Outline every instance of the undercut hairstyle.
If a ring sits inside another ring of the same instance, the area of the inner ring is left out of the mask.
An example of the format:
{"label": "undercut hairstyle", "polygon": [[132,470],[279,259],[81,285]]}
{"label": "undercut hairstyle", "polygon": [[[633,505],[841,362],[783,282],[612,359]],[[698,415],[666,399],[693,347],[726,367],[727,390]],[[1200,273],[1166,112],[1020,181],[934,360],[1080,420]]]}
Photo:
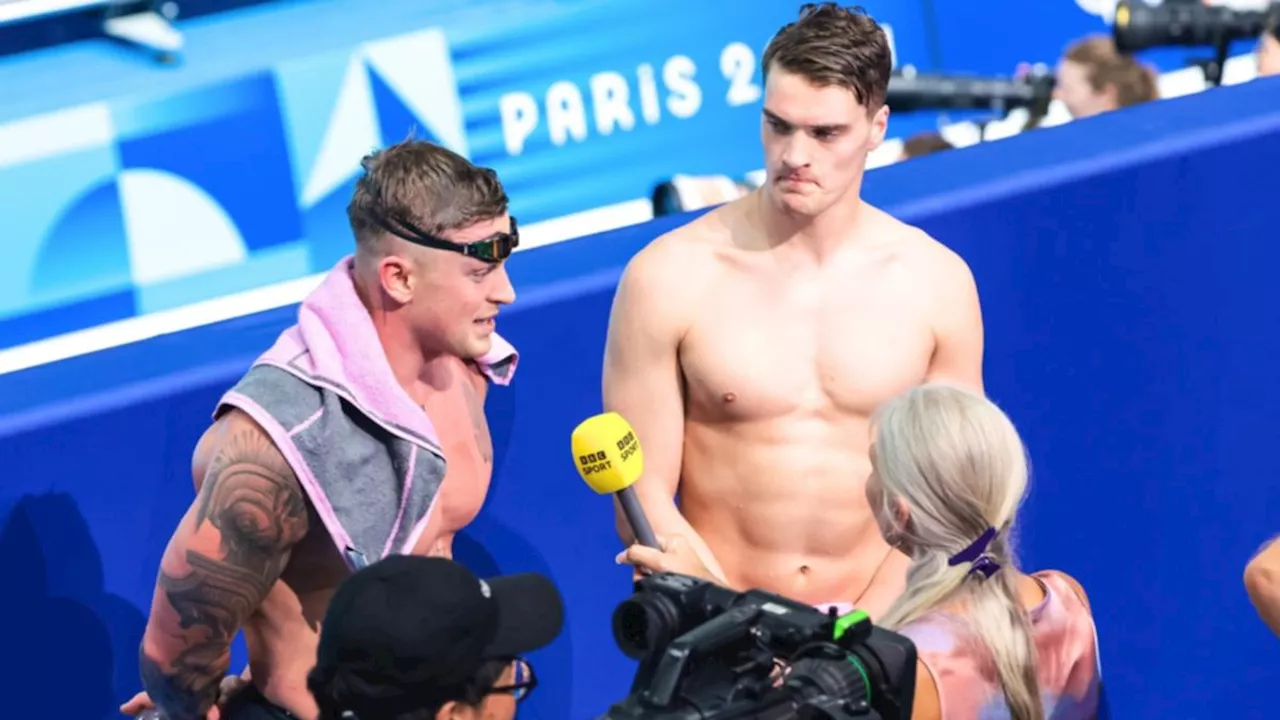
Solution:
{"label": "undercut hairstyle", "polygon": [[798,19],[780,29],[764,51],[762,67],[765,79],[771,70],[779,70],[798,75],[819,87],[837,86],[850,90],[869,113],[874,113],[884,104],[892,68],[892,53],[884,29],[860,7],[846,8],[836,3],[806,3],[801,7]]}
{"label": "undercut hairstyle", "polygon": [[364,173],[357,182],[355,190],[347,209],[348,219],[358,247],[370,245],[387,233],[376,219],[380,216],[407,220],[426,232],[436,235],[502,216],[508,210],[508,196],[493,169],[478,166],[451,150],[427,141],[410,139],[367,155],[361,162]]}

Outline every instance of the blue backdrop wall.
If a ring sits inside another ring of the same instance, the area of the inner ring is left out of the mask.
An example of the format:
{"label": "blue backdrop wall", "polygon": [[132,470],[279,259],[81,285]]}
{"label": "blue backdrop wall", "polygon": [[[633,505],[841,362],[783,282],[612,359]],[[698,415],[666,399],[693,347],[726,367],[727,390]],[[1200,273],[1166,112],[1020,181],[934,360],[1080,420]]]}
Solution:
{"label": "blue backdrop wall", "polygon": [[[1274,490],[1278,461],[1270,450],[1280,419],[1280,388],[1271,367],[1279,354],[1280,290],[1273,282],[1279,259],[1271,179],[1280,165],[1280,81],[1259,81],[874,171],[866,184],[870,198],[950,244],[971,262],[982,295],[988,332],[986,375],[989,391],[1021,427],[1033,458],[1036,480],[1023,520],[1024,563],[1074,572],[1090,592],[1100,628],[1103,664],[1114,716],[1122,718],[1268,717],[1280,671],[1276,644],[1249,607],[1239,576],[1250,554],[1280,527]],[[191,498],[190,453],[216,398],[291,319],[294,308],[283,309],[0,377],[0,555],[8,562],[0,608],[8,662],[0,684],[7,714],[76,720],[105,717],[137,688],[136,652],[163,543]],[[569,461],[569,434],[576,423],[599,410],[599,375],[608,307],[621,266],[640,247],[683,216],[518,254],[510,264],[521,297],[501,325],[525,358],[513,387],[493,391],[489,404],[499,458],[494,488],[481,516],[460,541],[459,556],[481,572],[539,570],[552,574],[567,596],[569,621],[564,636],[536,658],[544,685],[530,700],[527,718],[591,718],[625,693],[633,666],[612,645],[608,615],[630,589],[628,573],[610,560],[617,548],[609,502],[582,487]]]}
{"label": "blue backdrop wall", "polygon": [[[181,64],[159,64],[112,41],[81,42],[0,59],[0,234],[7,256],[0,268],[0,349],[114,321],[152,314],[322,271],[346,252],[345,205],[364,153],[416,132],[497,170],[511,190],[513,210],[524,226],[602,207],[645,207],[653,186],[677,173],[742,175],[757,168],[763,49],[777,28],[796,17],[797,0],[435,0],[380,0],[372,12],[365,0],[289,0],[177,22],[185,37]],[[1020,61],[1053,63],[1071,38],[1107,29],[1101,19],[1082,10],[1100,3],[1045,0],[1030,11],[1022,0],[984,0],[981,9],[927,0],[865,0],[869,10],[890,29],[897,63],[929,72],[1010,74]],[[938,112],[897,115],[890,129],[896,137],[935,127]]]}

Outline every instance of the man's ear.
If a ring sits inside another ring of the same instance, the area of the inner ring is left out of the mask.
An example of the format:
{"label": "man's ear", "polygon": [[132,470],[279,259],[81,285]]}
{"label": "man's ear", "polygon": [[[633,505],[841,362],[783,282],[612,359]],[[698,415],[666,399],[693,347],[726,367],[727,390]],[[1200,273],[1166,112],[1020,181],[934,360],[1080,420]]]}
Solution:
{"label": "man's ear", "polygon": [[437,712],[434,720],[473,720],[475,717],[475,709],[463,703],[451,700],[443,704]]}
{"label": "man's ear", "polygon": [[883,142],[886,136],[890,110],[886,102],[873,114],[871,121],[871,131],[869,139],[870,145],[870,151],[878,148]]}
{"label": "man's ear", "polygon": [[412,261],[403,256],[389,255],[380,260],[377,267],[378,281],[383,291],[396,302],[400,304],[407,304],[412,300],[414,288],[419,270]]}

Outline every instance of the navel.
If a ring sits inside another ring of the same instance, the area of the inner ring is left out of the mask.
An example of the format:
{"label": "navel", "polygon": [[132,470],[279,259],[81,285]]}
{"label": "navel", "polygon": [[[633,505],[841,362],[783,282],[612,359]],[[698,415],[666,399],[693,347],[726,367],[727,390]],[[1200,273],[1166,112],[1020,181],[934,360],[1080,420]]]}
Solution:
{"label": "navel", "polygon": [[799,572],[803,575],[807,575],[809,573],[810,569],[808,565],[801,565],[799,568]]}

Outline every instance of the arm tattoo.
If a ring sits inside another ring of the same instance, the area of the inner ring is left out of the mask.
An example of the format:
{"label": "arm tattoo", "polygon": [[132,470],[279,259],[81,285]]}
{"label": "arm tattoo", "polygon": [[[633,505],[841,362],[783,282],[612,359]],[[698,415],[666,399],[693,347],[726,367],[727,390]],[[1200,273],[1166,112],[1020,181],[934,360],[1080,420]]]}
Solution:
{"label": "arm tattoo", "polygon": [[173,720],[202,717],[217,699],[219,684],[230,662],[230,644],[242,624],[259,606],[284,569],[291,549],[308,531],[308,505],[295,476],[271,442],[256,428],[247,428],[230,437],[211,462],[198,501],[195,517],[196,533],[207,532],[206,525],[220,533],[220,550],[214,557],[189,549],[184,556],[190,571],[178,576],[161,571],[158,583],[161,592],[179,618],[179,626],[171,632],[185,648],[164,664],[142,654],[140,661],[144,684],[154,702]]}

